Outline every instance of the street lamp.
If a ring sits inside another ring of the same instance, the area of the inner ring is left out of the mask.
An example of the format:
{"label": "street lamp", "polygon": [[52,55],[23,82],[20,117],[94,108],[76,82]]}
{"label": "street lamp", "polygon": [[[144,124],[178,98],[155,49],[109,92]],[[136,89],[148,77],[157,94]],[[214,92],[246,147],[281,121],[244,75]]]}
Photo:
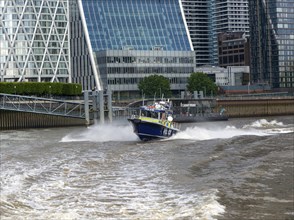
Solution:
{"label": "street lamp", "polygon": [[15,96],[16,94],[16,86],[14,86]]}
{"label": "street lamp", "polygon": [[202,87],[204,88],[204,97],[206,97],[206,87]]}
{"label": "street lamp", "polygon": [[51,98],[51,86],[49,84],[49,98]]}

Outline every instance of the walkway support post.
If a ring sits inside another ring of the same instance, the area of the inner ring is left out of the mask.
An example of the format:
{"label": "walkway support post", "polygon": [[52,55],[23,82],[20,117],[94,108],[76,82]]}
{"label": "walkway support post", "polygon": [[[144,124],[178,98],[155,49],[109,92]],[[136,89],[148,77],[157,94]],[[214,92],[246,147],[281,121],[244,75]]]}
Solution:
{"label": "walkway support post", "polygon": [[89,110],[89,91],[85,90],[84,93],[84,107],[85,115],[86,125],[90,125],[90,121]]}
{"label": "walkway support post", "polygon": [[109,122],[112,122],[112,92],[113,91],[109,90],[107,92],[107,97],[108,101],[107,99],[108,111],[108,116]]}
{"label": "walkway support post", "polygon": [[99,110],[100,116],[100,123],[103,124],[104,124],[104,97],[103,90],[100,90],[99,93],[99,108],[100,112]]}
{"label": "walkway support post", "polygon": [[98,108],[99,98],[99,94],[97,93],[100,93],[96,90],[92,90],[92,104],[94,116],[95,121],[96,119],[97,121],[99,117],[98,116]]}

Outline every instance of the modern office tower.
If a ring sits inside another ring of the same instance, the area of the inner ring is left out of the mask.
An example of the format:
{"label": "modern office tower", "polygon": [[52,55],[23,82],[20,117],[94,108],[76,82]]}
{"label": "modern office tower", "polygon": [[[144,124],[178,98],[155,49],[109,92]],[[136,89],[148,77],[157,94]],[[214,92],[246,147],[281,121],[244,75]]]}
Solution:
{"label": "modern office tower", "polygon": [[218,36],[218,49],[219,65],[220,67],[237,66],[249,66],[250,64],[250,50],[249,39],[246,37],[244,32],[227,32],[225,33],[220,33]]}
{"label": "modern office tower", "polygon": [[211,40],[212,34],[212,11],[210,1],[206,0],[181,0],[187,26],[189,30],[189,33],[193,46],[195,52],[196,64],[197,67],[205,65],[212,65],[212,38]]}
{"label": "modern office tower", "polygon": [[0,81],[48,81],[71,82],[69,56],[69,38],[68,34],[69,30],[68,13],[68,0],[16,0],[0,0]]}
{"label": "modern office tower", "polygon": [[293,91],[294,87],[294,8],[294,4],[293,0],[256,0],[254,1],[249,1],[250,23],[251,60],[251,81],[258,83],[267,83],[275,89],[280,90],[289,90]]}
{"label": "modern office tower", "polygon": [[214,1],[215,6],[213,14],[214,14],[215,24],[215,29],[216,33],[231,32],[235,31],[239,32],[243,32],[247,35],[249,35],[249,19],[248,4],[248,0],[212,0],[213,3]]}
{"label": "modern office tower", "polygon": [[84,90],[92,90],[96,89],[101,90],[102,88],[99,71],[96,60],[95,55],[93,52],[91,44],[88,33],[82,2],[79,0],[73,0],[69,2],[69,10],[70,32],[70,47],[71,55],[70,59],[72,75],[72,81],[75,83],[80,83]]}
{"label": "modern office tower", "polygon": [[249,0],[181,0],[187,23],[191,39],[196,56],[196,66],[207,65],[218,65],[218,59],[217,36],[219,33],[240,31],[245,32],[247,36],[249,33],[248,1]]}
{"label": "modern office tower", "polygon": [[[174,92],[178,92],[186,88],[186,80],[194,70],[195,62],[195,57],[185,24],[181,6],[178,0],[104,0],[77,0],[71,2],[71,11],[70,15],[71,25],[71,50],[74,54],[74,60],[72,60],[73,78],[74,82],[86,82],[91,80],[83,75],[89,70],[88,65],[82,62],[82,56],[87,57],[87,63],[92,67],[91,72],[96,83],[101,89],[107,89],[112,90],[115,96],[131,96],[138,92],[137,83],[146,76],[154,74],[160,74],[170,79],[171,87]],[[81,49],[82,46],[86,47]]]}

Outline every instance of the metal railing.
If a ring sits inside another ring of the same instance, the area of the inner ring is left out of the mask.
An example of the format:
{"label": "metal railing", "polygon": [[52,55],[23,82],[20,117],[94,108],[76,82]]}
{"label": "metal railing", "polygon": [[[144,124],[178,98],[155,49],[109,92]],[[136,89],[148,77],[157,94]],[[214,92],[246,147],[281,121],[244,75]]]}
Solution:
{"label": "metal railing", "polygon": [[0,109],[5,110],[16,111],[36,113],[59,116],[79,118],[85,118],[85,107],[83,101],[71,101],[59,100],[29,96],[24,96],[0,93]]}

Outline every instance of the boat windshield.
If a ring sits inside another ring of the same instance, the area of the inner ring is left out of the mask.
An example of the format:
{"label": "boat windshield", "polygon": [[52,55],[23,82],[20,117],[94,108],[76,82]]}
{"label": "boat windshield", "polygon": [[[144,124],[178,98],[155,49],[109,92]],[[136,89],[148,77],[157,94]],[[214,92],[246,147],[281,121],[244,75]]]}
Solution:
{"label": "boat windshield", "polygon": [[158,112],[153,111],[149,111],[143,110],[141,112],[141,116],[149,117],[152,118],[156,118],[157,120],[158,116]]}

